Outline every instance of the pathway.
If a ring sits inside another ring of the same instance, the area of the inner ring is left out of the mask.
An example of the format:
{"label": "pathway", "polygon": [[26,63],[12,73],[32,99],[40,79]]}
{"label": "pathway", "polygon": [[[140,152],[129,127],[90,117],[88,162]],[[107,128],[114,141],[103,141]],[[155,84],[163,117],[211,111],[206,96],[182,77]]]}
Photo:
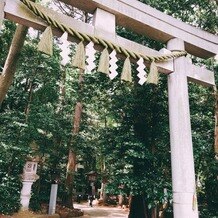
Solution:
{"label": "pathway", "polygon": [[104,218],[108,217],[113,218],[127,218],[129,213],[127,210],[116,207],[112,207],[100,206],[96,205],[94,201],[93,203],[93,207],[89,207],[88,202],[80,204],[74,203],[74,207],[77,208],[82,209],[84,212],[84,218]]}

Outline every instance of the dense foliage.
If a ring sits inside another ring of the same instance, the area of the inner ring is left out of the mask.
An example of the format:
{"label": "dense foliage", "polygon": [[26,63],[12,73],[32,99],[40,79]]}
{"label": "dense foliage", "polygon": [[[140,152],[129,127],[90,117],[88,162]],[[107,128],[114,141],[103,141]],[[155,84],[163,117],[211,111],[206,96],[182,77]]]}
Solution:
{"label": "dense foliage", "polygon": [[[48,203],[51,181],[54,174],[59,176],[59,186],[58,199],[63,200],[66,193],[65,184],[66,167],[68,151],[72,146],[71,140],[73,124],[74,107],[78,99],[83,103],[83,111],[79,134],[74,139],[73,146],[79,161],[81,160],[84,166],[84,171],[74,173],[74,184],[76,188],[87,188],[87,180],[85,173],[94,170],[99,172],[99,183],[103,177],[107,182],[106,192],[110,194],[135,195],[143,195],[150,214],[153,208],[161,209],[164,203],[168,202],[168,210],[172,199],[171,186],[170,151],[167,94],[167,80],[165,75],[161,75],[160,82],[157,86],[151,85],[138,86],[134,72],[134,84],[121,83],[118,77],[111,82],[103,75],[96,72],[83,74],[83,85],[81,90],[78,85],[79,73],[68,64],[64,69],[60,66],[59,48],[55,45],[54,57],[48,57],[38,52],[36,48],[39,39],[30,32],[27,38],[22,52],[14,81],[0,110],[0,213],[12,213],[20,208],[19,200],[21,185],[20,175],[25,162],[28,156],[38,156],[40,160],[37,173],[41,177],[35,182],[30,206],[35,210],[39,209],[41,203]],[[198,184],[199,207],[202,217],[209,217],[216,216],[218,204],[216,189],[217,183],[217,164],[214,159],[213,147],[214,123],[214,98],[212,89],[201,87],[190,83],[189,88],[190,95],[191,117],[196,173]],[[214,33],[217,31],[217,24],[215,7],[216,1],[188,1],[176,0],[173,4],[169,1],[142,1],[162,11]],[[15,27],[13,23],[5,21],[0,39],[0,66],[3,68]],[[122,28],[117,28],[118,34],[159,50],[163,45],[147,38],[133,33]],[[205,62],[209,68],[214,68],[214,63],[210,60],[206,62],[193,57],[193,62]]]}

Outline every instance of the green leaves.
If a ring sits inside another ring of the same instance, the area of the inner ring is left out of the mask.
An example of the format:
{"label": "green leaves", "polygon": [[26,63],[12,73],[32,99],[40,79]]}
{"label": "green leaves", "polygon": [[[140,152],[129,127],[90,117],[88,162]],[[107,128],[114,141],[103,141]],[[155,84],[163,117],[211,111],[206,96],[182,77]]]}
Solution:
{"label": "green leaves", "polygon": [[7,175],[0,180],[0,203],[1,201],[0,208],[0,213],[5,214],[11,214],[15,211],[18,211],[20,208],[20,188],[21,188],[20,184],[18,184],[17,180],[19,180],[19,177],[12,177]]}
{"label": "green leaves", "polygon": [[[92,170],[96,170],[108,177],[107,192],[111,194],[123,193],[127,194],[144,195],[149,209],[168,200],[172,200],[171,184],[170,149],[167,94],[167,80],[165,75],[160,75],[160,83],[156,86],[148,84],[142,87],[137,85],[120,83],[117,77],[111,82],[105,76],[95,72],[89,73],[84,73],[82,89],[78,84],[79,72],[68,66],[62,70],[59,62],[60,58],[58,50],[54,46],[54,56],[49,58],[36,51],[37,39],[32,40],[30,36],[25,44],[14,82],[1,108],[0,125],[0,183],[0,202],[3,197],[7,203],[12,195],[16,199],[8,204],[0,205],[0,211],[5,213],[16,211],[18,207],[19,189],[20,191],[18,176],[21,172],[27,155],[32,153],[30,145],[34,141],[38,146],[37,154],[45,160],[40,167],[42,188],[36,182],[36,190],[40,190],[40,194],[36,192],[36,201],[47,200],[51,174],[50,169],[54,168],[59,170],[62,183],[61,188],[63,195],[66,162],[68,148],[73,146],[79,158],[85,167],[84,172],[75,174],[76,182],[75,187],[87,187],[85,173]],[[216,167],[213,160],[213,129],[214,125],[213,110],[214,101],[211,90],[205,89],[190,85],[190,98],[196,173],[201,184],[200,191],[205,194],[200,196],[200,202],[204,205],[209,204],[212,212],[217,205],[216,200],[212,194],[215,189]],[[213,32],[217,29],[214,17],[214,3],[202,1],[177,1],[173,4],[165,1],[157,1],[149,0],[144,2],[159,9],[189,22],[195,21],[196,25],[209,29]],[[147,45],[158,50],[165,46],[160,43],[118,27],[117,30],[118,34],[142,44]],[[0,40],[0,64],[3,65],[14,26],[6,21]],[[72,123],[74,106],[79,98],[83,105],[82,121],[79,134],[71,140]],[[121,73],[122,63],[119,67]],[[122,183],[123,190],[119,188]],[[212,68],[212,64],[208,62]]]}

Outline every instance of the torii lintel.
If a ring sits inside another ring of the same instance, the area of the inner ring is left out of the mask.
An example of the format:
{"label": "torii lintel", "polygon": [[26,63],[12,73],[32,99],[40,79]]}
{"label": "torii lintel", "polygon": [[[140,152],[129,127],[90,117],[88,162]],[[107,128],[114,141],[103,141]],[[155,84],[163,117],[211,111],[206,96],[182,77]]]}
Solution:
{"label": "torii lintel", "polygon": [[[95,26],[84,23],[62,14],[53,11],[53,10],[40,6],[41,9],[47,14],[49,14],[56,19],[68,26],[84,33],[95,36],[97,32],[102,38],[106,38],[110,37],[111,42],[122,46],[125,48],[147,55],[162,55],[162,51],[159,52],[147,47],[131,41],[117,35],[113,37],[104,31],[102,31]],[[4,0],[0,2],[0,18],[6,18],[26,26],[32,27],[36,29],[43,30],[47,25],[43,20],[32,13],[23,3],[18,0]],[[215,86],[214,76],[213,72],[190,64],[190,71],[186,74],[190,80],[206,86]],[[158,63],[159,71],[163,73],[169,73],[173,72],[173,62],[169,61],[168,63]],[[54,34],[59,36],[63,33],[56,28]],[[78,40],[71,37],[70,40],[76,41]],[[5,1],[5,7],[3,6]],[[89,0],[86,1],[89,2]]]}
{"label": "torii lintel", "polygon": [[100,8],[113,14],[116,16],[116,23],[121,26],[131,29],[135,32],[142,34],[154,39],[165,43],[173,38],[178,38],[182,39],[185,43],[185,48],[187,52],[194,55],[198,57],[207,58],[212,57],[216,55],[218,51],[218,37],[200,29],[192,26],[172,17],[149,6],[145,4],[135,0],[112,0],[108,1],[102,0],[59,0],[65,3],[69,4],[73,6],[86,11],[93,14],[96,8]]}

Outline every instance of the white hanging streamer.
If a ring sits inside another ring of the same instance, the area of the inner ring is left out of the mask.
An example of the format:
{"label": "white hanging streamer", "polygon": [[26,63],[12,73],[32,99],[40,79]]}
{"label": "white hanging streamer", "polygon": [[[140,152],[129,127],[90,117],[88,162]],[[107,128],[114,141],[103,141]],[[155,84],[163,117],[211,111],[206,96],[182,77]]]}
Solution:
{"label": "white hanging streamer", "polygon": [[138,63],[137,61],[138,66],[137,71],[140,72],[136,75],[138,76],[140,80],[137,82],[141,85],[143,85],[147,80],[147,74],[145,70],[143,70],[147,67],[144,65],[144,61],[142,57],[138,60]]}
{"label": "white hanging streamer", "polygon": [[60,54],[62,58],[61,65],[65,66],[66,64],[70,62],[70,58],[69,55],[71,51],[70,48],[70,42],[68,42],[68,33],[66,32],[64,32],[62,36],[61,36],[59,40],[60,40],[59,48],[61,49],[61,53]]}
{"label": "white hanging streamer", "polygon": [[109,66],[110,64],[109,70],[110,74],[109,72],[109,77],[112,81],[118,74],[117,71],[116,71],[118,67],[116,63],[118,60],[116,56],[116,51],[114,50],[110,53],[109,58],[110,56]]}
{"label": "white hanging streamer", "polygon": [[90,42],[86,47],[86,54],[87,58],[86,60],[87,64],[86,69],[89,73],[90,72],[95,68],[96,68],[96,64],[94,63],[95,59],[95,55],[96,51],[94,48],[94,44],[91,40]]}

